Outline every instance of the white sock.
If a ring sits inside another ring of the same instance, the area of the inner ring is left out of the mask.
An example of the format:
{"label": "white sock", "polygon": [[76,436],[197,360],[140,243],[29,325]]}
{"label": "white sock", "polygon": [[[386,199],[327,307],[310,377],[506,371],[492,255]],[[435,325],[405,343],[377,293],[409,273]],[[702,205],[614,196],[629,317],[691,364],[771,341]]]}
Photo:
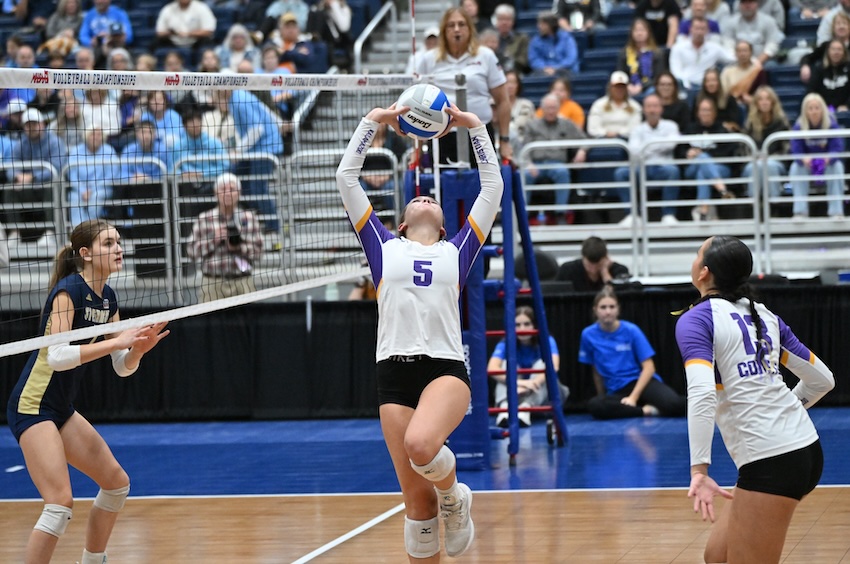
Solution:
{"label": "white sock", "polygon": [[435,486],[435,489],[440,497],[440,503],[443,505],[452,505],[457,502],[458,490],[458,482],[456,478],[453,483],[448,490],[443,490]]}
{"label": "white sock", "polygon": [[107,556],[106,552],[92,553],[84,549],[82,559],[80,564],[105,564],[107,561]]}

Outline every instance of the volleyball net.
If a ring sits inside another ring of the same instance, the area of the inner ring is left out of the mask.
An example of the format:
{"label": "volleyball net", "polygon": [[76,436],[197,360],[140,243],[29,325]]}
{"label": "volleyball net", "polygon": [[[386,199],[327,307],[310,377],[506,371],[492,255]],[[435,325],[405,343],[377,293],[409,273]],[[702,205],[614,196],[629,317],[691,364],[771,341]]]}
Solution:
{"label": "volleyball net", "polygon": [[[334,172],[359,119],[375,106],[389,106],[414,79],[406,75],[370,75],[238,74],[93,71],[57,69],[5,69],[0,77],[0,215],[9,261],[0,260],[0,336],[7,324],[25,324],[33,329],[29,339],[0,345],[0,357],[161,321],[169,321],[263,300],[290,300],[299,292],[365,275],[363,255],[336,188]],[[112,324],[46,337],[36,334],[56,251],[69,243],[69,234],[82,220],[104,218],[118,228],[124,253],[123,268],[106,282],[117,291],[120,308],[158,312]],[[391,133],[393,143],[375,143],[364,166],[363,183],[379,217],[389,226],[396,225],[401,203],[403,173],[412,145]],[[235,260],[220,248],[222,235],[203,220],[218,207],[216,180],[233,173],[241,185],[239,212],[227,226],[227,241],[251,248],[248,256]],[[207,291],[222,278],[231,285],[234,278],[250,278],[254,292],[233,296]],[[206,260],[218,244],[218,256]]]}

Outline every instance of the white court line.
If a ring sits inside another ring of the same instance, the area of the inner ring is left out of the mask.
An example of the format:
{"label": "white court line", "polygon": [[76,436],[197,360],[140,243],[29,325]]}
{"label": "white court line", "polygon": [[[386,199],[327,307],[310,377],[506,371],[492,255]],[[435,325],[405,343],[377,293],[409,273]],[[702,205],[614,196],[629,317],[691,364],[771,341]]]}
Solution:
{"label": "white court line", "polygon": [[404,504],[402,503],[366,523],[328,543],[293,562],[293,564],[303,564],[312,560],[344,542],[382,522],[398,513],[404,508]]}

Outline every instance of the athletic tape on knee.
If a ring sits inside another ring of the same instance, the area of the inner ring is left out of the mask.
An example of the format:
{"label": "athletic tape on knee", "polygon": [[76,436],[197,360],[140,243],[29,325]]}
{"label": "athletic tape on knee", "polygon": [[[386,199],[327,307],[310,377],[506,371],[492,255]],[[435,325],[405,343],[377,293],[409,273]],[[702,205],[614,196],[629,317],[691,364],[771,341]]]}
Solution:
{"label": "athletic tape on knee", "polygon": [[130,487],[129,484],[126,486],[111,490],[105,490],[101,489],[94,500],[94,506],[106,511],[113,512],[118,512],[124,507],[125,501],[128,495]]}
{"label": "athletic tape on knee", "polygon": [[455,457],[453,453],[447,446],[443,445],[434,458],[430,462],[423,466],[419,466],[410,461],[412,468],[418,473],[430,481],[435,482],[440,481],[450,475],[455,466]]}
{"label": "athletic tape on knee", "polygon": [[405,530],[404,534],[406,551],[411,557],[423,559],[428,558],[440,552],[439,521],[437,517],[427,520],[422,521],[412,520],[405,516]]}
{"label": "athletic tape on knee", "polygon": [[34,528],[41,531],[60,538],[64,533],[72,516],[72,510],[71,508],[55,504],[45,504],[43,511]]}

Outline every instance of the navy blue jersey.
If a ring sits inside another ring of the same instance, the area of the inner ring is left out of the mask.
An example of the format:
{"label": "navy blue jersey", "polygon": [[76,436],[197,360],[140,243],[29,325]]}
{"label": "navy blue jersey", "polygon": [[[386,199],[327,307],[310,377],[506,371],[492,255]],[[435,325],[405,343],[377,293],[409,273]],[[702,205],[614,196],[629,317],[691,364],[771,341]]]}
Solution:
{"label": "navy blue jersey", "polygon": [[[32,352],[9,400],[8,412],[26,415],[40,415],[48,412],[68,416],[73,413],[73,402],[87,367],[87,363],[67,371],[55,371],[47,364],[47,347]],[[51,334],[50,320],[54,298],[61,292],[68,293],[74,306],[73,330],[107,323],[117,313],[118,309],[115,292],[106,284],[103,289],[103,296],[99,296],[84,280],[80,274],[73,274],[60,280],[49,294],[42,315],[40,326],[40,333],[45,336]],[[70,344],[77,345],[92,343],[103,340],[103,336]]]}

